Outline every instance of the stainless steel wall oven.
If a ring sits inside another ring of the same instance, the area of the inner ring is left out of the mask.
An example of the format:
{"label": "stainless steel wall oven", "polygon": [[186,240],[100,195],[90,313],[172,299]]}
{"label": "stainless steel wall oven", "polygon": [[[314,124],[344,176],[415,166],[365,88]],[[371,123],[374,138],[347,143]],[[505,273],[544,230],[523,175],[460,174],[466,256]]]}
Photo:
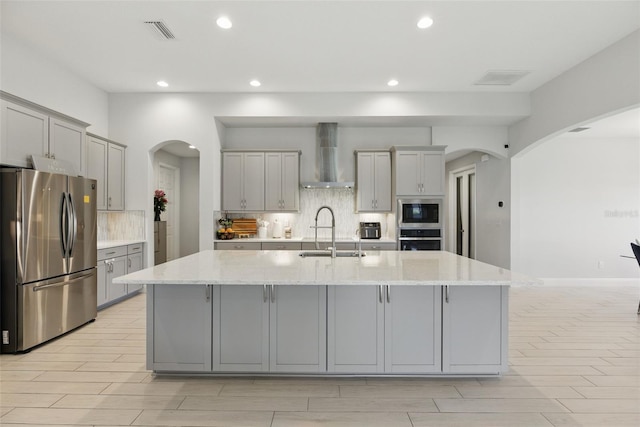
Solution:
{"label": "stainless steel wall oven", "polygon": [[397,208],[397,230],[398,250],[443,250],[444,227],[443,212],[443,198],[431,198],[429,199],[398,199]]}

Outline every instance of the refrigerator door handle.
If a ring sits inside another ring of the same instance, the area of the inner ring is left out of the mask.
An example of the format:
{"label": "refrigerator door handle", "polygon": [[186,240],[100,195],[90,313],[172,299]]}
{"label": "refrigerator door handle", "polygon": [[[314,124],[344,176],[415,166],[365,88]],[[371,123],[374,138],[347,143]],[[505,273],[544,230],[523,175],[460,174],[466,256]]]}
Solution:
{"label": "refrigerator door handle", "polygon": [[68,232],[68,221],[67,217],[68,213],[68,206],[66,197],[66,193],[62,193],[61,203],[60,226],[61,243],[63,255],[65,259],[67,256],[67,248],[68,242],[67,244]]}
{"label": "refrigerator door handle", "polygon": [[35,292],[49,288],[56,287],[64,286],[67,285],[86,279],[94,275],[96,273],[92,272],[67,281],[64,281],[48,284],[33,287],[33,291]]}
{"label": "refrigerator door handle", "polygon": [[75,206],[72,197],[70,193],[67,193],[67,196],[69,204],[69,222],[70,220],[69,229],[70,234],[69,239],[69,247],[68,252],[70,258],[73,252],[74,247],[77,234],[77,219]]}

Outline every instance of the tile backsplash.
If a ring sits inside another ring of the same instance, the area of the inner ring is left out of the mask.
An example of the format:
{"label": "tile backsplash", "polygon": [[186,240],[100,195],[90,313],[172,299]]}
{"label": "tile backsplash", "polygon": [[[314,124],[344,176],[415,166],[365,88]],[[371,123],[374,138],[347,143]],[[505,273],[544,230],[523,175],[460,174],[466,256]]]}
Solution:
{"label": "tile backsplash", "polygon": [[[322,206],[328,206],[334,211],[336,226],[336,238],[349,238],[354,237],[361,221],[381,223],[382,236],[388,238],[395,238],[395,215],[390,213],[355,213],[355,194],[353,189],[335,188],[331,189],[300,189],[300,213],[238,213],[228,214],[232,218],[260,218],[269,222],[267,233],[268,238],[272,236],[273,225],[276,219],[284,226],[288,225],[292,227],[292,236],[297,237],[314,237],[314,231],[311,227],[314,223],[316,212]],[[331,216],[327,210],[323,210],[320,214],[318,220],[318,225],[323,226],[331,224]],[[331,229],[318,229],[318,237],[322,239],[331,239]],[[222,215],[217,211],[214,216],[214,222]]]}
{"label": "tile backsplash", "polygon": [[97,233],[98,241],[121,240],[130,240],[145,239],[145,212],[141,210],[137,211],[112,211],[114,212],[99,211],[97,217]]}

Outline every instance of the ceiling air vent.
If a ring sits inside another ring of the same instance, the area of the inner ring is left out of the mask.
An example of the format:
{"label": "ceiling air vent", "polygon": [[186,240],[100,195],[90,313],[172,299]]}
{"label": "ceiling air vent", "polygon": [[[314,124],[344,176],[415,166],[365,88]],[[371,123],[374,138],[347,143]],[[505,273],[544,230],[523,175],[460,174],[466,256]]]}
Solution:
{"label": "ceiling air vent", "polygon": [[506,70],[500,71],[490,71],[486,73],[483,77],[474,83],[474,85],[496,85],[507,86],[513,84],[525,76],[530,73],[530,71]]}
{"label": "ceiling air vent", "polygon": [[161,37],[163,39],[171,40],[176,38],[172,32],[165,23],[161,20],[153,20],[151,21],[145,21],[146,26],[157,36]]}
{"label": "ceiling air vent", "polygon": [[577,133],[590,129],[590,127],[578,127],[573,129],[568,131],[568,132]]}

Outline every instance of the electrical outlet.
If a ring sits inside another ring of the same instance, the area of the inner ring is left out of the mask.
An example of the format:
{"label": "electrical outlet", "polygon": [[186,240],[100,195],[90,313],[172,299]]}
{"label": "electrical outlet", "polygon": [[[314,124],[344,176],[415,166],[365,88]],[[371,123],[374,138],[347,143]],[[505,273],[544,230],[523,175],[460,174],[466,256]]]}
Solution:
{"label": "electrical outlet", "polygon": [[9,343],[9,331],[7,330],[3,330],[2,333],[2,344],[4,345],[8,345]]}
{"label": "electrical outlet", "polygon": [[604,267],[604,261],[600,260],[598,262],[598,269],[603,269]]}

